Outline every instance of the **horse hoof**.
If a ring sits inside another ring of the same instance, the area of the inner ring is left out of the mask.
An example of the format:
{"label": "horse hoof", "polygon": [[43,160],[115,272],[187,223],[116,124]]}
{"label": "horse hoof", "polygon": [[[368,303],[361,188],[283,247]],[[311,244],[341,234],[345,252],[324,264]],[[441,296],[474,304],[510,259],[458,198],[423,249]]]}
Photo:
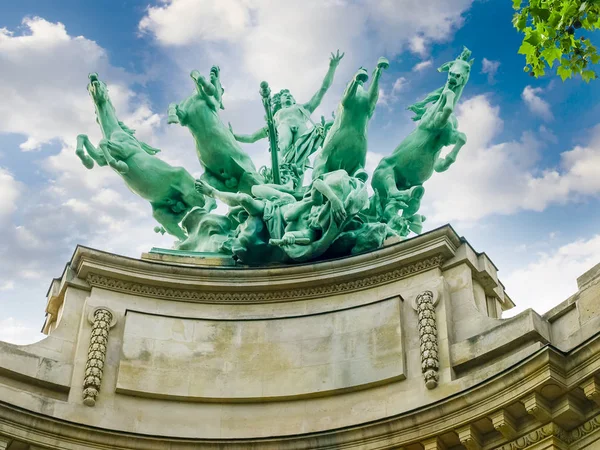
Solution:
{"label": "horse hoof", "polygon": [[80,156],[80,158],[83,165],[88,169],[92,169],[94,166],[94,162],[92,158],[86,155]]}
{"label": "horse hoof", "polygon": [[114,168],[121,174],[125,174],[128,172],[129,168],[127,164],[122,161],[117,161]]}
{"label": "horse hoof", "polygon": [[388,69],[389,67],[389,63],[388,59],[384,57],[380,57],[378,61],[377,66],[382,69]]}
{"label": "horse hoof", "polygon": [[92,158],[88,155],[87,155],[81,150],[76,150],[76,154],[81,161],[84,166],[88,169],[92,169],[94,166],[94,162]]}

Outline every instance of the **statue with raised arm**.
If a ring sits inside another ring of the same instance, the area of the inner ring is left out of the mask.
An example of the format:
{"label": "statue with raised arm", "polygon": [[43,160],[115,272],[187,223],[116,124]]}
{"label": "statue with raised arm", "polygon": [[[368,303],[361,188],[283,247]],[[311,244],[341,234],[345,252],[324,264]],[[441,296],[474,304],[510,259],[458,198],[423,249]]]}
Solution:
{"label": "statue with raised arm", "polygon": [[[206,79],[196,69],[190,74],[195,86],[195,92],[179,104],[170,104],[168,122],[188,127],[194,139],[198,158],[205,171],[197,181],[183,168],[171,166],[155,156],[159,150],[137,140],[133,131],[118,120],[105,84],[91,73],[88,89],[94,103],[103,138],[95,148],[86,135],[78,135],[76,153],[85,167],[109,166],[120,175],[131,190],[150,202],[154,216],[160,224],[154,231],[175,235],[174,251],[211,253],[249,265],[301,262],[340,257],[374,250],[394,240],[422,232],[426,217],[419,213],[425,192],[424,183],[436,172],[443,172],[453,164],[466,141],[466,135],[458,130],[455,108],[468,81],[473,61],[469,50],[465,48],[456,59],[442,65],[438,70],[448,74],[445,84],[409,108],[415,115],[416,127],[396,148],[391,155],[382,158],[372,176],[373,194],[369,199],[366,182],[367,131],[378,101],[380,79],[390,62],[380,57],[370,79],[366,69],[360,68],[346,86],[332,121],[316,123],[310,118],[332,84],[335,72],[344,54],[338,51],[331,54],[329,69],[320,88],[307,103],[298,104],[286,88],[272,96],[268,82],[262,81],[259,91],[265,113],[266,126],[250,136],[238,135],[221,121],[219,114],[224,104],[219,68],[215,65]],[[250,157],[242,149],[239,142],[253,142],[269,138],[270,164],[257,171]],[[311,183],[302,185],[309,158],[315,152]],[[217,201],[229,206],[227,214],[212,213]]]}
{"label": "statue with raised arm", "polygon": [[381,57],[373,74],[373,79],[367,91],[362,87],[368,79],[367,70],[361,67],[346,88],[338,108],[333,125],[327,135],[321,151],[317,154],[312,175],[316,179],[326,173],[341,169],[345,170],[350,176],[365,167],[367,150],[367,130],[369,121],[373,115],[379,97],[379,81],[383,69],[387,69],[390,65],[386,58]]}
{"label": "statue with raised arm", "polygon": [[[304,173],[309,156],[317,150],[323,142],[326,132],[326,127],[324,123],[315,123],[310,116],[320,104],[327,91],[332,84],[335,72],[344,54],[338,51],[331,54],[329,68],[320,88],[307,103],[298,104],[288,89],[283,89],[278,93],[274,95],[272,100],[273,118],[277,134],[277,145],[280,155],[279,164],[294,164],[300,174]],[[247,143],[252,143],[268,137],[267,127],[263,127],[251,135],[234,134],[236,141]]]}
{"label": "statue with raised arm", "polygon": [[193,177],[182,167],[174,167],[155,156],[160,150],[152,147],[136,139],[133,131],[118,120],[115,109],[109,96],[106,84],[99,80],[97,73],[91,73],[89,77],[88,91],[94,104],[98,123],[101,129],[103,137],[95,148],[86,134],[79,135],[77,139],[76,154],[87,169],[92,169],[95,162],[100,166],[110,166],[121,176],[131,191],[150,202],[154,217],[163,227],[158,229],[165,231],[182,241],[186,239],[187,235],[180,225],[183,218],[193,207],[199,207],[208,212],[216,206],[214,200],[205,201],[205,197],[195,190]]}
{"label": "statue with raised arm", "polygon": [[[455,60],[443,64],[438,70],[449,74],[444,86],[431,93],[423,100],[409,107],[415,114],[413,120],[418,121],[417,127],[396,148],[391,155],[383,158],[373,174],[372,186],[376,194],[377,208],[383,221],[401,228],[404,235],[411,229],[420,231],[424,218],[416,214],[424,193],[423,183],[432,176],[433,172],[442,172],[448,169],[455,161],[460,150],[466,144],[466,135],[457,129],[458,125],[454,110],[468,80],[473,62],[470,58],[471,52],[466,47]],[[444,157],[439,156],[444,146],[453,146],[452,150]],[[401,219],[396,216],[402,210]]]}
{"label": "statue with raised arm", "polygon": [[206,80],[197,70],[192,71],[190,75],[196,86],[195,92],[183,102],[169,105],[168,123],[177,123],[188,128],[194,137],[198,158],[205,171],[201,178],[209,184],[222,191],[249,193],[253,185],[260,184],[264,181],[257,172],[251,159],[241,148],[234,138],[232,133],[222,122],[218,113],[220,109],[224,109],[222,101],[223,90],[220,80],[220,69],[214,65],[210,72],[210,80]]}

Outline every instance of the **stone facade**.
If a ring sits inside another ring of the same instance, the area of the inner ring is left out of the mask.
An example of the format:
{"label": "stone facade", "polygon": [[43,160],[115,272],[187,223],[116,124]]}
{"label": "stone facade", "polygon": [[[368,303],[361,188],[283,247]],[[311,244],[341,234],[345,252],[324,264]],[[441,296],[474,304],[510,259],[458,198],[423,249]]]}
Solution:
{"label": "stone facade", "polygon": [[543,316],[529,310],[509,319],[497,318],[514,304],[504,291],[493,263],[447,226],[370,253],[312,264],[255,268],[233,266],[217,260],[147,255],[139,261],[78,246],[61,277],[54,280],[49,291],[44,328],[47,338],[33,345],[21,346],[0,342],[0,449],[345,449],[350,450],[417,449],[600,449],[600,264],[578,279],[579,291]]}

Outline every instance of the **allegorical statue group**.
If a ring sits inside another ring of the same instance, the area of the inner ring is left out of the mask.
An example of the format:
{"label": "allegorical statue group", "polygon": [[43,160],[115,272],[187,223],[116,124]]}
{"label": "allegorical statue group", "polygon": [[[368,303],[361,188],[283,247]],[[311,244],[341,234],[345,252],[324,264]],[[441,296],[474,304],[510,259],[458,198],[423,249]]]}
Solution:
{"label": "allegorical statue group", "polygon": [[[279,262],[301,262],[360,253],[380,248],[389,236],[406,237],[411,231],[420,234],[425,217],[418,213],[424,193],[423,183],[434,173],[448,170],[466,141],[465,134],[457,130],[455,107],[468,80],[473,60],[469,60],[471,52],[465,48],[457,58],[441,66],[439,71],[448,73],[446,84],[411,106],[417,126],[390,154],[382,159],[373,174],[371,182],[374,194],[369,198],[365,166],[368,146],[367,129],[378,100],[380,76],[390,63],[380,57],[367,89],[368,72],[361,67],[346,87],[332,121],[314,121],[311,116],[332,84],[335,72],[344,55],[337,52],[331,55],[329,68],[320,88],[307,103],[298,104],[287,88],[272,96],[266,82],[261,83],[260,93],[266,113],[266,126],[250,135],[238,134],[220,119],[224,93],[218,67],[212,67],[208,79],[195,70],[190,74],[196,88],[191,96],[179,103],[169,105],[168,123],[187,127],[194,138],[198,159],[205,172],[196,180],[185,168],[172,166],[155,156],[160,150],[138,140],[130,129],[118,119],[106,86],[95,73],[89,76],[88,90],[93,101],[103,137],[95,148],[86,135],[78,136],[76,153],[86,168],[109,165],[118,173],[133,192],[150,202],[154,218],[160,225],[154,230],[177,237],[174,248],[191,252],[208,252],[231,255],[242,263],[255,265]],[[251,143],[268,138],[272,165],[258,170],[239,143]],[[213,214],[216,198],[230,207],[226,215]],[[306,184],[305,177],[314,153],[311,178]],[[445,157],[439,156],[445,146],[454,146]]]}

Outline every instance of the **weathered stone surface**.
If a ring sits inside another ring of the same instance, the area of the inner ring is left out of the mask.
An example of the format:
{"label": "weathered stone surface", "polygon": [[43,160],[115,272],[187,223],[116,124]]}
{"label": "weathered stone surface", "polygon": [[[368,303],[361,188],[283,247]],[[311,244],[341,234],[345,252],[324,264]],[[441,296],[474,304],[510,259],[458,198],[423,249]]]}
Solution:
{"label": "weathered stone surface", "polygon": [[[600,440],[600,407],[597,394],[600,375],[600,310],[600,284],[595,276],[588,276],[580,291],[542,317],[530,310],[510,319],[498,319],[498,313],[512,305],[491,262],[458,237],[448,226],[370,253],[320,263],[283,267],[250,268],[235,266],[196,265],[192,262],[135,260],[79,247],[61,278],[52,283],[47,310],[46,339],[26,347],[0,343],[0,437],[46,449],[270,449],[344,448],[353,450],[439,448],[527,449],[536,448],[592,449]],[[100,392],[93,408],[85,407],[82,399],[93,327],[86,318],[100,307],[111,311],[115,321],[106,340]],[[438,386],[428,390],[423,380],[422,361],[425,349],[414,301],[424,292],[432,291],[437,340]]]}
{"label": "weathered stone surface", "polygon": [[321,395],[331,391],[356,389],[362,386],[405,379],[400,312],[400,297],[358,307],[320,314],[279,319],[226,321],[218,320],[187,319],[127,312],[116,391],[145,396],[181,398],[188,400],[208,399],[225,401],[262,400],[290,397]]}

